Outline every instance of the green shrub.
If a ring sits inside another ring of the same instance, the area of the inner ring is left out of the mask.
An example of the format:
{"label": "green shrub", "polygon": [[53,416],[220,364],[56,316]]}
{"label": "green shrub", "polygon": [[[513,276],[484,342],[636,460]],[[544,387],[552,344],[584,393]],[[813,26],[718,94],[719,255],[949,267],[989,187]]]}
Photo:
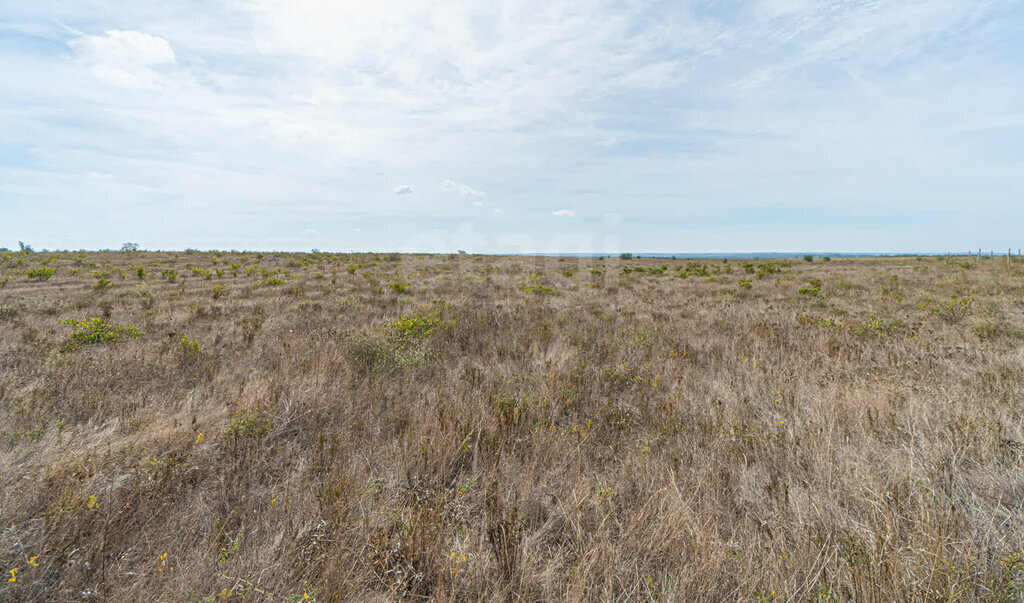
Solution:
{"label": "green shrub", "polygon": [[899,279],[897,275],[893,275],[888,279],[887,284],[880,286],[881,296],[885,299],[894,301],[899,304],[903,299],[903,290],[899,282]]}
{"label": "green shrub", "polygon": [[809,254],[803,256],[803,260],[806,262],[813,262],[814,256]]}
{"label": "green shrub", "polygon": [[407,295],[412,293],[411,289],[411,285],[408,283],[394,283],[389,286],[392,290],[399,294],[407,294]]}
{"label": "green shrub", "polygon": [[95,317],[80,320],[72,318],[62,321],[61,324],[73,325],[74,329],[69,339],[76,344],[89,344],[114,343],[130,339],[138,339],[141,333],[136,327],[105,323],[101,317]]}
{"label": "green shrub", "polygon": [[217,299],[223,295],[225,288],[218,284],[213,287],[212,294],[213,299]]}
{"label": "green shrub", "polygon": [[527,286],[524,287],[524,291],[535,294],[542,295],[553,295],[557,292],[554,289],[538,283],[533,285]]}
{"label": "green shrub", "polygon": [[390,323],[390,330],[396,335],[402,339],[420,341],[432,335],[440,322],[435,313],[428,314],[417,314],[404,317]]}
{"label": "green shrub", "polygon": [[169,268],[162,271],[161,274],[170,282],[175,282],[178,276],[176,270],[172,268]]}
{"label": "green shrub", "polygon": [[887,321],[879,317],[874,313],[870,313],[869,320],[856,326],[855,331],[859,334],[872,334],[881,337],[895,333],[901,326],[898,322]]}
{"label": "green shrub", "polygon": [[146,271],[144,267],[142,266],[136,266],[135,269],[138,279],[143,280],[144,280],[146,275]]}
{"label": "green shrub", "polygon": [[529,402],[528,398],[507,393],[503,393],[495,397],[495,410],[502,424],[508,426],[514,425],[520,422],[529,406]]}
{"label": "green shrub", "polygon": [[960,322],[971,313],[973,302],[973,292],[962,292],[958,294],[951,295],[950,302],[946,304],[942,304],[932,307],[932,312],[949,324],[956,324]]}
{"label": "green shrub", "polygon": [[981,339],[992,339],[1002,334],[1006,331],[1005,326],[994,320],[988,320],[983,322],[975,324],[972,328],[972,332]]}
{"label": "green shrub", "polygon": [[106,278],[100,277],[97,282],[94,288],[97,290],[104,290],[112,287],[112,281]]}
{"label": "green shrub", "polygon": [[833,319],[825,317],[810,316],[805,313],[796,314],[796,317],[799,323],[817,327],[825,327],[840,330],[845,328],[842,323]]}
{"label": "green shrub", "polygon": [[267,286],[279,286],[284,284],[284,280],[282,278],[267,276],[264,281],[263,284]]}
{"label": "green shrub", "polygon": [[711,276],[707,265],[703,265],[691,263],[688,263],[684,266],[680,266],[675,269],[679,272],[678,276],[681,278],[686,278],[692,276],[697,276],[704,277]]}
{"label": "green shrub", "polygon": [[755,270],[757,278],[760,279],[772,274],[780,274],[782,271],[782,267],[778,264],[761,263],[756,265]]}
{"label": "green shrub", "polygon": [[0,278],[0,288],[2,288],[6,287],[8,283],[11,279],[12,277],[9,275],[4,276],[6,277]]}
{"label": "green shrub", "polygon": [[41,281],[47,280],[55,274],[56,269],[46,265],[42,265],[38,267],[27,271],[27,275],[28,279],[35,279]]}
{"label": "green shrub", "polygon": [[353,362],[358,373],[366,374],[377,372],[389,374],[401,369],[422,364],[428,359],[426,344],[428,340],[443,323],[439,318],[440,308],[429,312],[422,310],[390,322],[378,330],[377,334],[358,341],[351,348]]}
{"label": "green shrub", "polygon": [[261,439],[269,435],[273,425],[272,418],[258,409],[254,411],[247,409],[242,409],[233,415],[231,424],[226,430],[224,436],[228,441],[234,441],[243,438]]}
{"label": "green shrub", "polygon": [[748,290],[752,288],[752,279],[739,279],[738,283],[738,287],[742,289],[746,289]]}
{"label": "green shrub", "polygon": [[183,333],[179,342],[179,347],[183,352],[186,358],[192,358],[200,356],[201,352],[201,347],[198,340],[191,339]]}
{"label": "green shrub", "polygon": [[810,279],[807,286],[799,289],[798,293],[802,295],[815,296],[819,296],[822,283],[819,279]]}

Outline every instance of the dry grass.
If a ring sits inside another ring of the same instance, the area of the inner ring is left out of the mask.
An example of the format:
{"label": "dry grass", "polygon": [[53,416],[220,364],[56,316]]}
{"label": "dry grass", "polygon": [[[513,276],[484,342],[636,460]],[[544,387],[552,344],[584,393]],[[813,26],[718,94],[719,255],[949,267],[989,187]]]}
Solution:
{"label": "dry grass", "polygon": [[[0,583],[1,600],[218,600],[245,594],[249,599],[656,600],[788,599],[793,600],[1020,599],[1024,574],[1024,265],[988,260],[963,265],[940,258],[800,261],[746,274],[740,261],[686,267],[687,261],[187,252],[4,254],[0,262],[0,348],[0,570],[17,581]],[[143,332],[117,341],[75,342],[67,319],[96,318]],[[621,270],[666,266],[661,274]]]}

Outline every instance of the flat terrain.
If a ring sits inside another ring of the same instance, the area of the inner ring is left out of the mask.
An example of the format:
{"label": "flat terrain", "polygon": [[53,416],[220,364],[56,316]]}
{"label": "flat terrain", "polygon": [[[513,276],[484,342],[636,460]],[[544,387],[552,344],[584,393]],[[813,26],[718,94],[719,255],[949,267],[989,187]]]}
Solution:
{"label": "flat terrain", "polygon": [[886,258],[767,262],[192,252],[0,253],[0,572],[0,600],[323,600],[850,600],[1020,600],[1024,578],[1024,263],[1003,258]]}

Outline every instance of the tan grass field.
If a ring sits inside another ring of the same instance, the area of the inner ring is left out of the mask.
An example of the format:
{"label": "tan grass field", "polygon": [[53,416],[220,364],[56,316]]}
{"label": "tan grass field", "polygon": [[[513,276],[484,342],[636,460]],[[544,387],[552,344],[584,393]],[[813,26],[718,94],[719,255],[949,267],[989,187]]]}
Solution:
{"label": "tan grass field", "polygon": [[1024,263],[984,258],[883,258],[772,262],[238,253],[2,253],[0,263],[0,601],[396,600],[1021,600],[1024,576]]}

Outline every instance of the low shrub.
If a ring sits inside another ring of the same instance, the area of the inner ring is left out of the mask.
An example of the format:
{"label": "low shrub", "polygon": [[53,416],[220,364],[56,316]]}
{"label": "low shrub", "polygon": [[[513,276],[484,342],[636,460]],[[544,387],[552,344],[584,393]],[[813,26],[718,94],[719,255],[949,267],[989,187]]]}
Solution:
{"label": "low shrub", "polygon": [[143,333],[133,326],[106,323],[101,317],[95,317],[81,320],[70,318],[61,322],[61,324],[73,325],[74,330],[70,336],[70,341],[76,344],[90,344],[115,343],[131,339],[138,339]]}

